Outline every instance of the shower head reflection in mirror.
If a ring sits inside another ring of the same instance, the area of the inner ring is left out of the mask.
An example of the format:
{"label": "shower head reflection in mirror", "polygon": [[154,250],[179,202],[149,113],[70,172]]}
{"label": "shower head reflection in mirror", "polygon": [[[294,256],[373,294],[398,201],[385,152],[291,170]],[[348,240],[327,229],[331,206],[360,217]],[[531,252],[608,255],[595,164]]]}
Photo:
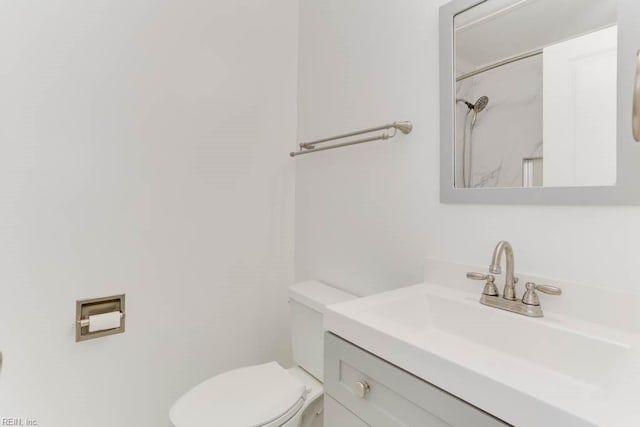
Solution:
{"label": "shower head reflection in mirror", "polygon": [[[486,108],[489,102],[489,98],[486,96],[482,96],[473,104],[462,98],[456,99],[456,102],[465,104],[468,108],[464,124],[463,147],[462,159],[463,177],[463,183],[465,188],[471,187],[472,166],[473,154],[472,156],[473,148],[472,144],[473,138],[473,130],[476,125],[478,114]],[[470,127],[467,126],[469,114],[472,114],[472,117]]]}

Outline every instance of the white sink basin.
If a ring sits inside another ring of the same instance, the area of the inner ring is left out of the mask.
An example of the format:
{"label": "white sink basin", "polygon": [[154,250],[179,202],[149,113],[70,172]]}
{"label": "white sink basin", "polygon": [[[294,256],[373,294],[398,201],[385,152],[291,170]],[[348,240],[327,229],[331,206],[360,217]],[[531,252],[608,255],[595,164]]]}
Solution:
{"label": "white sink basin", "polygon": [[629,349],[629,345],[605,338],[601,335],[564,327],[558,322],[547,322],[484,307],[475,299],[470,301],[465,298],[442,297],[431,292],[426,288],[419,292],[413,292],[409,295],[369,308],[368,312],[408,329],[412,329],[429,341],[438,340],[444,343],[448,341],[468,340],[467,345],[477,345],[497,353],[493,356],[508,355],[524,362],[528,362],[593,386],[601,386],[606,373],[621,357]]}
{"label": "white sink basin", "polygon": [[432,284],[422,284],[333,306],[325,316],[325,325],[327,329],[504,420],[518,426],[640,426],[640,365],[638,335],[550,313],[543,318],[531,318],[484,306],[477,302],[480,296]]}

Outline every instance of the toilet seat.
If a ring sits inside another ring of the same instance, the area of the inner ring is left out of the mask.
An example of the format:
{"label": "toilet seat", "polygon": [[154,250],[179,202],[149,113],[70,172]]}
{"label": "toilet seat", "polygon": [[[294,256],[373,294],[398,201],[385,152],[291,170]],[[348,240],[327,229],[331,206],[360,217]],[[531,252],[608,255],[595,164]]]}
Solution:
{"label": "toilet seat", "polygon": [[200,384],[184,395],[174,404],[170,412],[171,421],[175,427],[213,427],[217,426],[234,427],[274,427],[281,426],[301,409],[310,390],[299,380],[274,361],[268,364],[247,367],[227,372],[214,377]]}

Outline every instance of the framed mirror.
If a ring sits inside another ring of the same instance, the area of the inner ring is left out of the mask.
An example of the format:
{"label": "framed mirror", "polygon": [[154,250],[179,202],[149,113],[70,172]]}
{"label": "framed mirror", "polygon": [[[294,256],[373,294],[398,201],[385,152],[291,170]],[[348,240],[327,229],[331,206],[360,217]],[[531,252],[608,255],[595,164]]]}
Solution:
{"label": "framed mirror", "polygon": [[640,31],[634,23],[640,19],[640,2],[628,0],[455,0],[442,7],[440,12],[441,150],[441,201],[454,203],[573,204],[640,204],[640,145],[635,141],[633,130],[634,121],[638,121],[633,105],[638,103],[636,69],[639,61]]}

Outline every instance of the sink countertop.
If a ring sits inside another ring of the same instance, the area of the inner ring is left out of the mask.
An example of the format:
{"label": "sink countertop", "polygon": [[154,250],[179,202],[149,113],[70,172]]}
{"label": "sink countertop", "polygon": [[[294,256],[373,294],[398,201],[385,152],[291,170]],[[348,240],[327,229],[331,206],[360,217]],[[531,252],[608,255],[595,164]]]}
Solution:
{"label": "sink countertop", "polygon": [[470,286],[467,291],[455,287],[431,283],[424,283],[331,306],[325,315],[325,329],[511,424],[521,427],[566,426],[640,426],[640,334],[633,330],[625,330],[549,311],[544,318],[531,318],[484,306],[478,302],[481,288]]}

